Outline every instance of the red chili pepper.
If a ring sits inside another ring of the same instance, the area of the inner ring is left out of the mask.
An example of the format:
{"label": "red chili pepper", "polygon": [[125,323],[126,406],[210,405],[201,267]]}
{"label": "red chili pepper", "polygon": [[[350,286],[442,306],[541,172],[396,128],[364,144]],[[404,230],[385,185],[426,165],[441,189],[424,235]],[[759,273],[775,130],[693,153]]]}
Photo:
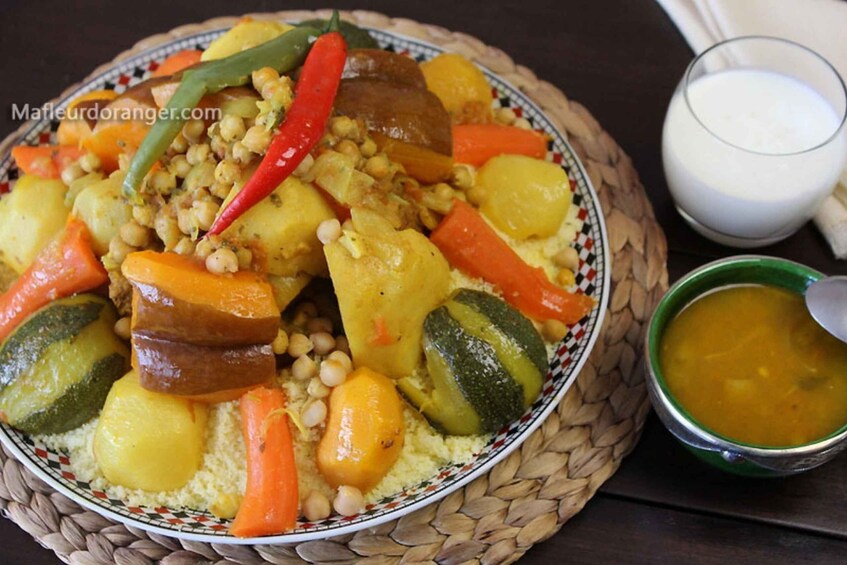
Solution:
{"label": "red chili pepper", "polygon": [[259,167],[250,179],[218,217],[209,231],[211,235],[219,234],[229,227],[236,219],[272,192],[293,172],[319,141],[323,135],[331,112],[346,60],[347,46],[341,34],[337,32],[330,32],[319,37],[315,42],[305,61],[298,81],[295,87],[295,99]]}

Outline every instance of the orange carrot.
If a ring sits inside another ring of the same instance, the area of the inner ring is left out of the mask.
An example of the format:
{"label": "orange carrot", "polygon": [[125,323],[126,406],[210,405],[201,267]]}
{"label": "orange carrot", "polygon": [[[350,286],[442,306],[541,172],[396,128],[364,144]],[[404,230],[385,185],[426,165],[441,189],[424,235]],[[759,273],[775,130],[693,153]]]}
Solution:
{"label": "orange carrot", "polygon": [[81,221],[71,217],[63,231],[40,252],[27,270],[20,276],[6,293],[0,294],[0,341],[6,338],[26,317],[53,300],[99,287],[108,281],[107,272],[92,251],[87,228]]}
{"label": "orange carrot", "polygon": [[542,269],[530,267],[517,254],[485,221],[473,207],[466,202],[456,199],[451,211],[431,234],[431,241],[437,246],[452,265],[471,276],[484,279],[500,288],[504,299],[526,315],[539,321],[553,319],[568,324],[575,324],[593,308],[594,300],[586,295],[571,293],[551,283]]}
{"label": "orange carrot", "polygon": [[149,130],[150,126],[141,121],[136,120],[122,121],[99,122],[92,134],[84,138],[81,143],[85,149],[97,155],[102,164],[104,171],[111,172],[118,169],[119,164],[118,160],[121,153],[132,153],[138,148]]}
{"label": "orange carrot", "polygon": [[235,537],[251,537],[283,533],[295,526],[297,517],[299,500],[297,473],[293,445],[285,410],[286,398],[281,390],[262,387],[248,392],[240,399],[240,412],[242,419],[242,431],[247,447],[247,484],[245,496],[229,530]]}
{"label": "orange carrot", "polygon": [[62,170],[71,163],[83,155],[85,151],[73,146],[44,145],[38,146],[18,145],[12,149],[12,156],[18,168],[25,174],[31,174],[45,178],[59,178]]}
{"label": "orange carrot", "polygon": [[151,77],[161,77],[173,75],[199,62],[203,51],[188,49],[176,53],[166,58],[160,66],[152,73]]}
{"label": "orange carrot", "polygon": [[513,154],[524,155],[536,158],[544,158],[547,151],[547,142],[543,135],[535,131],[516,127],[497,124],[462,124],[453,126],[452,130],[453,146],[453,157],[455,162],[468,164],[478,167],[482,165],[491,158],[503,154]]}
{"label": "orange carrot", "polygon": [[387,327],[385,318],[382,316],[377,316],[372,319],[373,325],[373,332],[368,340],[368,344],[374,346],[385,346],[392,345],[397,342],[390,333]]}

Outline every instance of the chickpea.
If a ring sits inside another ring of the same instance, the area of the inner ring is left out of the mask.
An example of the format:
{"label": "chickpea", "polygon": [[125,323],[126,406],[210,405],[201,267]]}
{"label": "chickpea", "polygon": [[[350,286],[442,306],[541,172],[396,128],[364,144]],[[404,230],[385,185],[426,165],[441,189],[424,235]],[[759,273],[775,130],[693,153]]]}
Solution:
{"label": "chickpea", "polygon": [[131,339],[131,322],[130,317],[126,316],[118,319],[114,326],[114,331],[116,335],[122,339],[127,340]]}
{"label": "chickpea", "polygon": [[358,124],[352,119],[346,116],[339,116],[331,119],[330,124],[330,128],[334,135],[344,139],[356,139],[359,135],[359,131]]}
{"label": "chickpea", "polygon": [[382,179],[388,176],[391,170],[390,163],[386,156],[383,154],[377,154],[367,160],[364,167],[364,171],[371,176],[377,179]]}
{"label": "chickpea", "polygon": [[282,328],[278,332],[277,336],[272,343],[272,349],[275,355],[283,355],[288,350],[289,342],[289,338],[287,333]]}
{"label": "chickpea", "polygon": [[302,508],[304,517],[311,522],[317,522],[325,519],[329,517],[331,513],[331,506],[328,498],[318,491],[312,490],[302,502]]}
{"label": "chickpea", "polygon": [[338,488],[337,494],[333,502],[333,506],[336,512],[343,516],[351,516],[360,513],[365,507],[364,497],[359,489],[352,486],[343,485]]}
{"label": "chickpea", "polygon": [[184,155],[176,155],[171,160],[167,169],[178,178],[182,179],[186,177],[191,170],[191,166]]}
{"label": "chickpea", "polygon": [[176,154],[184,154],[188,149],[189,145],[188,141],[181,132],[174,138],[169,147],[170,151]]}
{"label": "chickpea", "polygon": [[359,147],[360,152],[363,157],[367,159],[375,155],[378,149],[376,143],[371,137],[367,137],[363,143]]}
{"label": "chickpea", "polygon": [[232,155],[233,159],[244,165],[245,165],[251,162],[255,155],[254,153],[245,147],[242,141],[238,141],[233,144],[232,151]]}
{"label": "chickpea", "polygon": [[347,369],[340,361],[333,359],[327,359],[321,362],[319,374],[320,379],[323,384],[328,387],[333,387],[338,386],[346,380],[348,373]]}
{"label": "chickpea", "polygon": [[326,419],[328,410],[326,404],[321,399],[316,399],[306,405],[301,414],[301,420],[304,426],[311,428],[322,424]]}
{"label": "chickpea", "polygon": [[120,235],[116,235],[109,243],[109,256],[117,263],[122,263],[130,252],[131,253],[136,249],[124,242]]}
{"label": "chickpea", "polygon": [[194,217],[194,221],[196,225],[200,230],[207,231],[210,229],[216,217],[219,207],[214,201],[208,200],[199,200],[192,203],[192,212]]}
{"label": "chickpea", "polygon": [[564,268],[558,272],[556,276],[556,281],[558,285],[566,288],[572,286],[576,284],[575,276],[574,272],[566,268]]}
{"label": "chickpea", "polygon": [[521,129],[529,130],[533,129],[531,123],[525,118],[521,117],[516,120],[512,125]]}
{"label": "chickpea", "polygon": [[102,165],[101,161],[97,155],[89,152],[84,155],[80,158],[78,162],[83,171],[87,173],[91,173],[100,170]]}
{"label": "chickpea", "polygon": [[321,381],[319,377],[313,377],[309,382],[307,386],[307,392],[311,397],[316,398],[324,398],[328,396],[331,392],[329,388]]}
{"label": "chickpea", "polygon": [[517,118],[516,113],[510,108],[506,107],[502,107],[495,110],[494,115],[495,121],[506,125],[510,125],[514,123]]}
{"label": "chickpea", "polygon": [[215,250],[215,246],[209,238],[204,238],[197,242],[195,247],[194,254],[201,259],[205,259],[209,257]]}
{"label": "chickpea", "polygon": [[576,249],[570,247],[566,247],[562,249],[552,257],[553,262],[558,266],[566,268],[575,271],[579,269],[579,255]]}
{"label": "chickpea", "polygon": [[238,258],[239,268],[242,270],[248,270],[251,268],[253,259],[253,253],[250,249],[242,248],[237,249],[236,254]]}
{"label": "chickpea", "polygon": [[220,134],[223,139],[228,142],[232,142],[237,140],[243,138],[246,132],[246,128],[243,120],[241,117],[229,114],[223,117],[220,123]]}
{"label": "chickpea", "polygon": [[474,174],[471,168],[466,165],[457,165],[453,167],[452,177],[452,181],[455,186],[460,189],[466,190],[472,187],[474,183]]}
{"label": "chickpea", "polygon": [[164,170],[159,170],[154,172],[149,176],[148,187],[156,193],[164,195],[169,195],[176,186],[176,179],[174,175]]}
{"label": "chickpea", "polygon": [[132,215],[135,222],[142,226],[150,228],[154,227],[155,217],[155,212],[153,206],[145,204],[146,205],[137,205],[132,208]]}
{"label": "chickpea", "polygon": [[265,84],[279,79],[279,75],[277,71],[271,67],[264,67],[253,72],[251,77],[253,86],[257,92],[261,92]]}
{"label": "chickpea", "polygon": [[184,237],[179,240],[179,242],[174,246],[173,251],[176,253],[182,255],[190,255],[194,254],[196,247],[195,242],[189,237]]}
{"label": "chickpea", "polygon": [[292,375],[295,379],[302,380],[306,380],[312,378],[317,372],[317,366],[314,360],[306,354],[298,356],[291,367]]}
{"label": "chickpea", "polygon": [[182,238],[182,234],[175,219],[161,212],[157,216],[154,224],[154,228],[158,237],[164,244],[166,248],[172,248]]}
{"label": "chickpea", "polygon": [[187,161],[192,165],[197,165],[205,161],[209,158],[211,152],[209,144],[202,143],[204,144],[191,145],[188,149],[186,156]]}
{"label": "chickpea", "polygon": [[263,154],[266,150],[271,140],[271,134],[264,126],[258,125],[254,125],[246,131],[241,140],[242,146],[252,152],[258,154]]}
{"label": "chickpea", "polygon": [[304,334],[298,332],[292,334],[289,338],[288,354],[293,357],[299,358],[312,351],[313,345],[310,339]]}
{"label": "chickpea", "polygon": [[198,120],[189,120],[184,124],[181,132],[186,140],[191,143],[198,143],[204,134],[206,129],[205,124],[202,120],[196,119]]}
{"label": "chickpea", "polygon": [[352,141],[348,139],[342,139],[335,147],[336,151],[353,159],[355,163],[358,163],[361,158],[361,154],[358,146]]}
{"label": "chickpea", "polygon": [[139,248],[144,248],[150,245],[151,235],[149,230],[135,221],[130,221],[121,226],[119,233],[124,242],[131,246]]}
{"label": "chickpea", "polygon": [[314,350],[317,355],[326,355],[334,349],[335,345],[335,340],[331,333],[325,332],[317,332],[310,335],[310,339],[312,342]]}
{"label": "chickpea", "polygon": [[238,271],[238,261],[235,253],[231,250],[225,247],[219,249],[207,257],[205,262],[207,270],[214,274],[218,274],[233,273]]}
{"label": "chickpea", "polygon": [[61,172],[61,179],[63,183],[69,186],[72,183],[79,178],[81,178],[85,173],[82,167],[76,162],[64,168]]}
{"label": "chickpea", "polygon": [[217,164],[214,175],[216,181],[224,185],[228,185],[230,186],[240,179],[241,173],[241,169],[235,161],[230,159],[224,159]]}
{"label": "chickpea", "polygon": [[342,235],[341,224],[337,219],[329,219],[320,223],[316,231],[318,240],[323,244],[326,245],[336,240]]}

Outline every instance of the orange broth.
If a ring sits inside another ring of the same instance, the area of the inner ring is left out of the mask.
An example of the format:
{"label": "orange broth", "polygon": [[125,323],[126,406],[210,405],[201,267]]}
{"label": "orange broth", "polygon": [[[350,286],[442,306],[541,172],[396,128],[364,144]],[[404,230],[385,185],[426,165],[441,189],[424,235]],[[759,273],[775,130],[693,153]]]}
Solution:
{"label": "orange broth", "polygon": [[661,342],[660,366],[670,392],[692,417],[715,433],[739,442],[769,447],[801,445],[825,437],[847,423],[847,346],[830,335],[813,320],[806,309],[801,295],[780,288],[765,286],[739,286],[720,289],[700,298],[688,306],[668,324]]}

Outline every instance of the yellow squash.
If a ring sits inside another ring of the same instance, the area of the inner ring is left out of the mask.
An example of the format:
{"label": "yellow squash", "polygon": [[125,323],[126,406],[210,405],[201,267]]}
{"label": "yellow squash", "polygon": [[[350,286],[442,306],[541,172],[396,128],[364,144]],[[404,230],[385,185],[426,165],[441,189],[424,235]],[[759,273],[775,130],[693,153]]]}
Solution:
{"label": "yellow squash", "polygon": [[333,488],[343,485],[355,486],[365,493],[374,487],[391,468],[399,456],[404,443],[405,429],[403,414],[403,403],[395,387],[394,381],[368,368],[360,368],[351,374],[344,383],[334,388],[329,400],[329,413],[327,427],[317,449],[317,462],[320,472]]}
{"label": "yellow squash", "polygon": [[363,208],[353,208],[352,213],[353,230],[346,230],[340,239],[324,247],[332,281],[339,303],[343,323],[356,367],[366,366],[394,378],[412,375],[421,358],[423,322],[427,314],[447,298],[450,288],[450,268],[440,251],[422,233],[412,230],[395,231],[388,221],[377,213]]}

